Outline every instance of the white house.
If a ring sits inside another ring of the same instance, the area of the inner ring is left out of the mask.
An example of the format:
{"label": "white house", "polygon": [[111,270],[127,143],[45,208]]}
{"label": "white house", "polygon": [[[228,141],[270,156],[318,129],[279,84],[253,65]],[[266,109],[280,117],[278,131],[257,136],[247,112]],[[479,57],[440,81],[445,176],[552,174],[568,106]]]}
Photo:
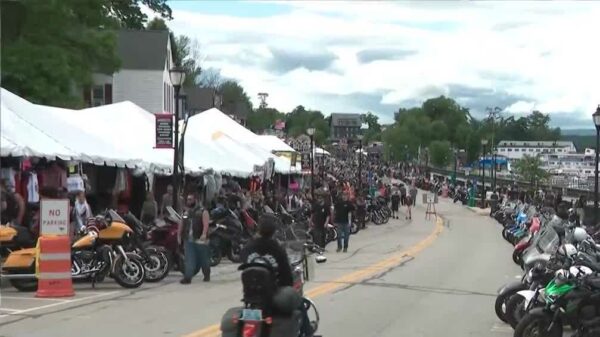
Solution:
{"label": "white house", "polygon": [[511,160],[523,159],[524,155],[535,156],[543,154],[563,154],[576,153],[576,149],[574,143],[570,141],[500,141],[497,147],[498,154],[505,156]]}
{"label": "white house", "polygon": [[130,101],[153,113],[169,112],[173,113],[175,109],[174,91],[169,78],[169,70],[173,65],[173,61],[171,49],[171,43],[168,31],[154,30],[121,30],[118,34],[117,53],[121,60],[121,67],[119,71],[113,74],[93,74],[94,85],[90,88],[86,88],[83,93],[84,99],[88,106],[96,106],[125,101]]}

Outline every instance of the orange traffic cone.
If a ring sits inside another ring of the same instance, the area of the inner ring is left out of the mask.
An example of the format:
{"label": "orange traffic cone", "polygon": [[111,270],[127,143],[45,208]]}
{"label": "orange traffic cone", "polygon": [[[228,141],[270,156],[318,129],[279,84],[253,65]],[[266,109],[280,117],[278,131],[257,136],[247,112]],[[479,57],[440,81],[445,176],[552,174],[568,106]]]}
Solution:
{"label": "orange traffic cone", "polygon": [[71,253],[70,240],[68,236],[58,236],[54,237],[40,237],[38,243],[38,259],[37,257],[38,268],[37,272],[38,276],[38,289],[35,297],[68,297],[74,295],[71,272]]}

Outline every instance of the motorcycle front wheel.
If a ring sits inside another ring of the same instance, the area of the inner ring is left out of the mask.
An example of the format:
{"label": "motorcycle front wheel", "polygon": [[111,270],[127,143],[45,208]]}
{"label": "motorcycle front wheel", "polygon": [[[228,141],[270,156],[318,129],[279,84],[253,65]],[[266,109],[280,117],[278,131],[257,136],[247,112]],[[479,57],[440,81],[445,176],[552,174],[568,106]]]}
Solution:
{"label": "motorcycle front wheel", "polygon": [[168,253],[164,248],[153,247],[145,249],[148,256],[146,261],[144,261],[145,275],[145,281],[150,282],[158,282],[164,279],[168,274],[171,267],[171,263],[169,258]]}
{"label": "motorcycle front wheel", "polygon": [[209,247],[210,249],[210,263],[211,267],[213,267],[219,264],[220,264],[222,257],[222,251],[221,242],[220,238],[216,237],[214,237],[210,239]]}
{"label": "motorcycle front wheel", "polygon": [[125,288],[138,288],[143,284],[145,277],[145,269],[140,257],[132,253],[126,253],[128,259],[126,259],[121,255],[117,255],[113,263],[113,277],[119,285]]}
{"label": "motorcycle front wheel", "polygon": [[353,221],[351,225],[351,234],[357,234],[359,231],[359,227],[357,223]]}
{"label": "motorcycle front wheel", "polygon": [[[563,337],[563,329],[562,322],[556,321],[552,324],[552,317],[550,314],[542,312],[537,312],[533,313],[529,313],[522,318],[515,328],[514,337]],[[549,329],[551,325],[553,326]]]}

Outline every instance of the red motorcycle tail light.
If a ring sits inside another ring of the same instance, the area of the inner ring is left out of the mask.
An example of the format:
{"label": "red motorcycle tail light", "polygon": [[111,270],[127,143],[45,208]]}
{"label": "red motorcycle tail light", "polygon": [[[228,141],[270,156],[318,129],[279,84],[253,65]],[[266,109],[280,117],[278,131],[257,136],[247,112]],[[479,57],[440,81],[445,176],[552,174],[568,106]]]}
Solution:
{"label": "red motorcycle tail light", "polygon": [[257,322],[247,322],[249,323],[245,323],[243,329],[243,337],[256,337],[256,335],[258,331]]}

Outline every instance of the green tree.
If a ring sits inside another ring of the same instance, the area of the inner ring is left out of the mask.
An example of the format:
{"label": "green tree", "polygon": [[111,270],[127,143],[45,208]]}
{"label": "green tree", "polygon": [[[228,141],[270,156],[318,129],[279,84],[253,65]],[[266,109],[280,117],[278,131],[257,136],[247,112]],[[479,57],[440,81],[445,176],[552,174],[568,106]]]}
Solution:
{"label": "green tree", "polygon": [[223,104],[226,106],[236,107],[241,104],[248,112],[252,112],[252,105],[251,101],[249,97],[242,86],[234,80],[229,80],[224,82],[219,86],[218,90],[221,94],[223,99]]}
{"label": "green tree", "polygon": [[8,1],[2,0],[0,4],[2,31],[1,66],[2,72],[1,78],[3,87],[36,103],[74,108],[83,106],[83,100],[79,90],[72,90],[91,84],[93,72],[112,73],[119,69],[120,61],[116,53],[116,32],[120,27],[135,28],[142,28],[147,17],[141,12],[140,5],[145,5],[163,16],[170,18],[171,12],[164,0],[85,0],[32,0]]}
{"label": "green tree", "polygon": [[541,168],[542,164],[541,159],[537,156],[532,156],[524,155],[524,157],[515,163],[514,167],[517,174],[524,180],[530,183],[535,186],[540,182],[548,178],[549,174]]}
{"label": "green tree", "polygon": [[439,167],[445,167],[449,163],[452,156],[452,152],[450,142],[446,140],[442,141],[437,140],[432,142],[429,146],[429,154],[432,164]]}
{"label": "green tree", "polygon": [[365,121],[368,126],[368,131],[367,129],[364,135],[364,143],[368,143],[372,141],[381,141],[381,126],[378,121],[379,117],[369,111],[365,116]]}
{"label": "green tree", "polygon": [[[144,29],[144,25],[149,17],[142,12],[141,5],[145,6],[165,19],[170,20],[172,19],[172,10],[167,4],[167,0],[103,0],[100,2],[104,3],[106,14],[118,18],[121,24],[121,26],[132,29]],[[46,2],[61,2],[56,0],[50,0]],[[97,1],[93,0],[80,1],[78,2]]]}
{"label": "green tree", "polygon": [[[116,53],[116,30],[118,23],[114,18],[108,16],[102,0],[80,1],[76,0],[50,1],[23,0],[18,2],[0,1],[2,16],[2,48],[1,53],[2,83],[3,87],[35,103],[67,107],[79,107],[84,104],[79,91],[74,92],[73,88],[90,84],[92,80],[92,72],[97,71],[111,73],[118,69],[120,63]],[[12,16],[14,20],[6,19]]]}
{"label": "green tree", "polygon": [[302,134],[306,134],[306,130],[311,127],[315,128],[315,136],[314,134],[315,143],[319,144],[323,144],[329,135],[329,125],[321,112],[316,110],[307,110],[302,105],[298,106],[291,112],[286,115],[286,129],[289,136],[296,137]]}
{"label": "green tree", "polygon": [[148,30],[169,30],[169,29],[164,19],[160,18],[161,17],[156,17],[147,23],[146,28]]}
{"label": "green tree", "polygon": [[260,108],[256,109],[248,116],[247,123],[247,127],[254,132],[259,133],[267,129],[271,129],[277,120],[284,120],[285,115],[276,109],[266,107],[268,108]]}
{"label": "green tree", "polygon": [[171,33],[171,40],[172,42],[171,47],[173,56],[173,60],[175,64],[183,68],[184,68],[186,75],[183,86],[193,86],[199,84],[202,70],[199,62],[200,56],[199,46],[197,40],[196,40],[184,35],[180,35],[175,38],[173,33]]}

